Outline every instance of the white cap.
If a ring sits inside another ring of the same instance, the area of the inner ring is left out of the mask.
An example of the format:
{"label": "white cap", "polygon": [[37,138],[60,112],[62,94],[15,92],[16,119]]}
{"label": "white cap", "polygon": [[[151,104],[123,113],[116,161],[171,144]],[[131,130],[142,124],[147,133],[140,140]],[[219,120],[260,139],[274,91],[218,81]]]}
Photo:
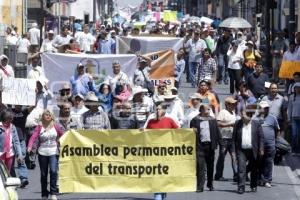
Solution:
{"label": "white cap", "polygon": [[98,99],[94,92],[88,92],[85,98],[86,101],[91,101],[98,102]]}
{"label": "white cap", "polygon": [[7,59],[8,61],[8,57],[4,54],[0,56],[0,60]]}
{"label": "white cap", "polygon": [[166,99],[174,99],[178,96],[177,95],[167,94],[169,95],[164,95],[163,98]]}
{"label": "white cap", "polygon": [[54,31],[53,30],[49,30],[48,33],[49,34],[54,34]]}
{"label": "white cap", "polygon": [[141,86],[137,86],[132,89],[133,93],[132,91],[133,95],[134,96],[137,94],[142,93],[146,93],[149,91],[146,89],[141,87]]}
{"label": "white cap", "polygon": [[261,108],[265,108],[270,107],[269,103],[266,101],[261,101],[259,104],[259,105]]}

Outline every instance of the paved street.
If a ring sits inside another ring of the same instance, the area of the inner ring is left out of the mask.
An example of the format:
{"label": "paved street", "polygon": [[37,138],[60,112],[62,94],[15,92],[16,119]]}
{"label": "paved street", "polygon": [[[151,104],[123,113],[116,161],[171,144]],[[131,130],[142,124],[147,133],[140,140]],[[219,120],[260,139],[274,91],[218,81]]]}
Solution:
{"label": "paved street", "polygon": [[[273,187],[270,189],[262,187],[258,188],[258,193],[251,193],[249,184],[244,195],[240,195],[236,193],[237,185],[231,181],[225,182],[214,182],[215,191],[211,192],[207,190],[202,193],[176,193],[168,194],[168,200],[197,200],[201,199],[210,200],[215,200],[219,199],[226,200],[236,200],[240,199],[247,200],[251,200],[255,199],[260,200],[265,200],[269,199],[276,200],[296,200],[300,199],[300,181],[299,177],[296,177],[295,169],[293,172],[290,167],[284,164],[281,166],[275,166],[274,171],[274,176]],[[153,194],[64,194],[57,196],[61,199],[98,199],[102,200],[106,199],[111,200],[147,200],[153,199]],[[40,190],[41,192],[39,181],[40,176],[38,166],[34,171],[30,171],[29,179],[30,183],[26,189],[18,189],[20,199],[37,199],[41,197]],[[183,99],[187,99],[190,93],[192,93],[196,90],[184,83],[180,91]],[[218,86],[216,90],[220,96],[221,102],[229,93],[228,86]],[[229,160],[227,155],[225,167],[224,176],[226,178],[232,178],[232,172]],[[290,156],[289,159],[293,159]]]}

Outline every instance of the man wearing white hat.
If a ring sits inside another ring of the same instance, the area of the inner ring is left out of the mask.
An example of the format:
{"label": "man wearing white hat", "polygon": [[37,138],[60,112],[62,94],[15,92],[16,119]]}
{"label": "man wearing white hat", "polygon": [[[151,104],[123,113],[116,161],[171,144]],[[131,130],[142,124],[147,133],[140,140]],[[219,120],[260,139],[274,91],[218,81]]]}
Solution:
{"label": "man wearing white hat", "polygon": [[29,64],[28,69],[30,69],[28,73],[27,78],[30,79],[38,80],[39,78],[39,77],[43,76],[45,77],[44,71],[42,67],[38,65],[39,61],[40,61],[39,57],[35,56],[30,59],[30,66]]}
{"label": "man wearing white hat", "polygon": [[28,32],[29,32],[30,41],[31,45],[31,49],[33,52],[33,48],[35,48],[39,46],[40,39],[41,35],[40,37],[40,30],[36,27],[38,26],[37,23],[33,23],[32,25],[32,29],[31,27]]}
{"label": "man wearing white hat", "polygon": [[275,144],[275,139],[279,134],[280,129],[279,124],[275,116],[269,113],[270,104],[266,101],[261,101],[259,104],[260,110],[261,108],[258,118],[260,121],[262,125],[263,134],[264,142],[264,153],[262,161],[262,165],[260,167],[260,176],[262,183],[266,186],[264,187],[270,188],[271,186],[273,167],[273,163],[276,151]]}
{"label": "man wearing white hat", "polygon": [[8,57],[4,54],[0,56],[0,62],[1,60],[0,67],[0,81],[3,79],[1,78],[14,77],[14,71],[12,67],[13,66],[8,65]]}
{"label": "man wearing white hat", "polygon": [[134,116],[137,123],[137,128],[143,128],[149,115],[153,110],[153,103],[151,99],[145,95],[148,91],[147,89],[141,87],[141,86],[137,86],[133,88],[132,107],[133,116]]}
{"label": "man wearing white hat", "polygon": [[53,46],[54,32],[53,30],[49,30],[47,36],[47,38],[43,40],[43,42],[41,46],[40,51],[42,54],[43,52],[52,53],[57,52],[57,49]]}
{"label": "man wearing white hat", "polygon": [[179,102],[175,100],[177,96],[177,95],[168,94],[163,96],[165,103],[167,107],[166,112],[166,116],[167,116],[173,119],[178,125],[180,128],[183,124],[184,118],[184,112]]}
{"label": "man wearing white hat", "polygon": [[85,107],[84,102],[84,98],[80,93],[73,95],[73,107],[71,109],[71,113],[70,113],[72,118],[78,118],[76,119],[80,120],[82,114],[88,111],[89,110]]}
{"label": "man wearing white hat", "polygon": [[196,93],[193,93],[193,94],[189,96],[191,106],[190,104],[190,106],[185,115],[184,119],[184,123],[183,127],[185,128],[189,128],[190,126],[190,121],[199,114],[199,110],[201,101],[201,97],[200,94]]}

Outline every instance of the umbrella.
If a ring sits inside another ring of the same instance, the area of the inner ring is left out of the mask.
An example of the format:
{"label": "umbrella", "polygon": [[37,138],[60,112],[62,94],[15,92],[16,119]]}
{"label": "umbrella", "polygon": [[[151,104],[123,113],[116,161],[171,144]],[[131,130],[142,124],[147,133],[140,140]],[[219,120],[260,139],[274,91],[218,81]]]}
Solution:
{"label": "umbrella", "polygon": [[192,16],[188,18],[187,21],[191,23],[196,23],[196,22],[200,24],[201,23],[201,19],[198,17],[196,16]]}
{"label": "umbrella", "polygon": [[235,17],[231,17],[226,19],[220,23],[219,27],[230,28],[251,28],[252,26],[248,21],[243,18]]}
{"label": "umbrella", "polygon": [[200,19],[200,21],[205,23],[206,24],[211,24],[214,20],[211,19],[207,17],[202,16]]}

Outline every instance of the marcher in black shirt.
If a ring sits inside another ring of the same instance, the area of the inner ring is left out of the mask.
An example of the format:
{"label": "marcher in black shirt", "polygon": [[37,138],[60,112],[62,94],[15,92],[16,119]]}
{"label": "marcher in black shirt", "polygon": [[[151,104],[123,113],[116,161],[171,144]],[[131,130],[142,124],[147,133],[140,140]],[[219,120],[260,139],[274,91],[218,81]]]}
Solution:
{"label": "marcher in black shirt", "polygon": [[254,95],[257,99],[261,97],[261,96],[266,94],[265,84],[269,79],[267,75],[268,74],[263,73],[263,67],[261,63],[257,63],[255,67],[255,72],[248,77],[247,82],[248,87],[250,90]]}

